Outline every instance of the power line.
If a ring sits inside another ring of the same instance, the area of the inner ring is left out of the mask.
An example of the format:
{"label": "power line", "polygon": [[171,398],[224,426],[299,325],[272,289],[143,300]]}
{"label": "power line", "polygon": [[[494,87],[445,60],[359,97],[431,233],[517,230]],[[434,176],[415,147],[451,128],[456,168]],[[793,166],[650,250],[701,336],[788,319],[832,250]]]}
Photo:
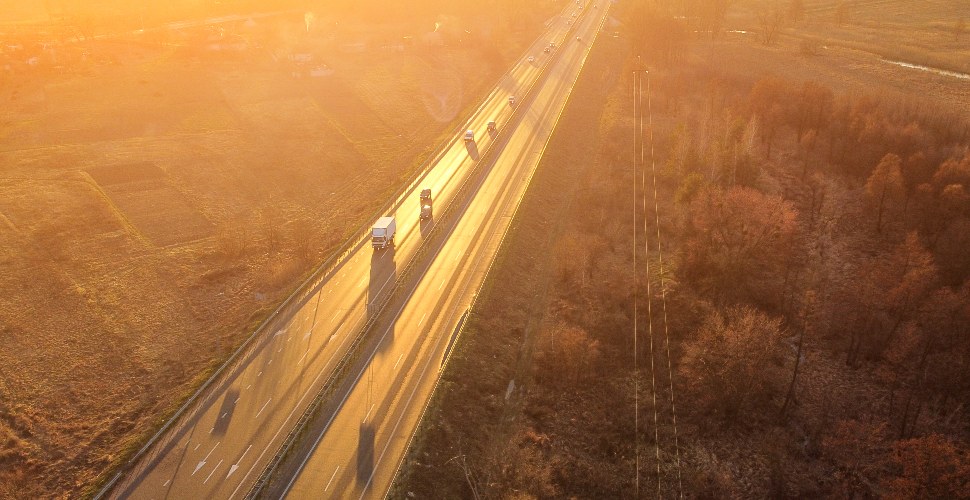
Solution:
{"label": "power line", "polygon": [[[654,339],[653,332],[652,305],[652,290],[650,275],[649,242],[648,231],[646,196],[643,196],[642,203],[644,216],[643,218],[644,240],[647,299],[648,331],[650,354],[651,384],[655,442],[655,451],[657,478],[657,497],[660,498],[662,485],[660,457],[659,421],[657,401]],[[638,81],[638,100],[642,100],[639,106],[641,111],[638,122],[639,134],[642,138],[643,132],[642,91],[642,75]],[[645,169],[641,169],[641,184],[645,193],[646,188]],[[641,140],[640,157],[641,167],[644,162],[644,148]]]}
{"label": "power line", "polygon": [[663,308],[663,321],[665,345],[666,349],[668,378],[673,431],[674,437],[676,465],[678,486],[678,497],[683,499],[683,492],[679,446],[679,439],[677,427],[675,397],[671,361],[668,322],[667,318],[666,297],[661,241],[661,233],[659,217],[659,203],[657,193],[656,171],[652,120],[651,85],[648,73],[647,80],[647,100],[650,147],[651,166],[653,181],[657,235],[657,247],[662,304]]}
{"label": "power line", "polygon": [[[633,317],[634,389],[634,439],[635,461],[635,498],[639,498],[639,474],[640,470],[639,459],[639,425],[638,421],[639,413],[639,379],[638,356],[638,279],[636,261],[637,247],[637,209],[636,205],[637,197],[637,182],[636,184],[638,140],[640,134],[634,121],[633,160],[633,207],[633,292],[634,298]],[[633,71],[633,113],[635,121],[638,113],[638,73]]]}

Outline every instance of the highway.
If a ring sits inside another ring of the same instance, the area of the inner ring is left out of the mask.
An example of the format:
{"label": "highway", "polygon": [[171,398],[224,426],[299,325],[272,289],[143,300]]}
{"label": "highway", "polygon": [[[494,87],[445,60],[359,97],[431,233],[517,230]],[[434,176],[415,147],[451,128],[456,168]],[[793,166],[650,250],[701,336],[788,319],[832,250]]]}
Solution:
{"label": "highway", "polygon": [[[484,275],[480,264],[490,262],[509,220],[508,215],[522,194],[587,52],[596,28],[591,15],[579,16],[575,27],[566,22],[578,8],[570,3],[503,78],[466,125],[475,132],[475,141],[466,144],[457,133],[414,189],[432,188],[436,214],[449,204],[471,168],[494,142],[507,142],[484,184],[475,192],[474,200],[453,200],[467,205],[459,222],[392,326],[381,330],[384,339],[368,368],[372,399],[360,400],[363,384],[356,384],[317,450],[338,449],[342,455],[314,454],[294,483],[289,497],[317,498],[329,478],[331,491],[352,492],[371,482],[370,492],[389,486],[403,445],[417,421],[412,416],[423,406],[436,377],[433,359],[440,363],[441,339],[452,330]],[[397,219],[396,247],[374,252],[365,237],[296,305],[273,319],[240,361],[228,368],[140,458],[108,492],[110,498],[243,498],[308,404],[319,391],[363,324],[376,313],[373,306],[392,288],[400,271],[415,255],[435,221],[419,221],[418,193],[411,189],[396,202],[392,213]],[[373,479],[365,478],[366,464],[353,465],[360,435],[373,439]],[[530,108],[515,110],[508,102],[509,95],[523,96],[517,105]],[[543,53],[550,40],[560,46],[559,52]],[[496,120],[498,131],[486,132],[486,123]],[[581,32],[584,42],[577,42],[570,30]],[[538,80],[532,99],[523,98]],[[336,474],[331,463],[344,468]],[[505,131],[511,118],[515,128]]]}
{"label": "highway", "polygon": [[323,427],[309,436],[315,441],[311,453],[296,454],[280,469],[285,472],[268,488],[265,498],[383,498],[389,488],[409,442],[435,386],[445,355],[499,248],[503,236],[526,189],[588,53],[587,39],[592,41],[606,14],[590,6],[591,15],[578,17],[576,32],[566,41],[531,98],[522,102],[521,116],[511,124],[488,173],[470,200],[465,201],[459,218],[403,299],[390,304],[375,329],[380,339],[339,395],[338,407]]}

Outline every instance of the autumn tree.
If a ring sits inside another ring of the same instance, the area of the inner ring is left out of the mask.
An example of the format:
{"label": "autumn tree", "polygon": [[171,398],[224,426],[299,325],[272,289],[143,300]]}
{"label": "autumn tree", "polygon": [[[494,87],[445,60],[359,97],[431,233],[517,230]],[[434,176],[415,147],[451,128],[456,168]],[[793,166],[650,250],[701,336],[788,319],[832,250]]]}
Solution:
{"label": "autumn tree", "polygon": [[762,143],[766,148],[766,158],[771,159],[772,146],[777,133],[784,124],[786,112],[785,107],[788,100],[788,85],[785,80],[775,77],[766,77],[758,81],[752,89],[749,98],[753,113],[758,117],[760,123],[759,130]]}
{"label": "autumn tree", "polygon": [[594,370],[601,357],[601,349],[599,341],[590,337],[589,333],[585,329],[569,323],[561,322],[544,330],[539,348],[536,357],[536,368],[541,380],[548,384],[559,386],[566,383],[575,384],[587,378]]}
{"label": "autumn tree", "polygon": [[797,231],[796,212],[792,204],[775,195],[767,195],[748,187],[735,187],[725,190],[712,186],[703,188],[691,204],[688,232],[689,238],[685,267],[688,277],[715,294],[728,298],[752,298],[765,301],[777,300],[777,290],[781,282],[781,266],[790,247],[789,240]]}
{"label": "autumn tree", "polygon": [[886,208],[903,199],[904,193],[904,185],[901,170],[901,159],[896,155],[891,153],[883,157],[870,176],[866,184],[866,190],[867,200],[876,211],[876,229],[878,233],[882,231],[883,214]]}
{"label": "autumn tree", "polygon": [[883,481],[887,499],[939,498],[954,499],[970,499],[970,460],[967,450],[958,448],[951,440],[938,434],[932,434],[927,436],[898,442],[892,446],[891,464],[898,471],[897,475]]}
{"label": "autumn tree", "polygon": [[687,343],[681,369],[683,377],[699,406],[707,413],[726,423],[734,423],[744,413],[766,413],[766,408],[783,390],[785,379],[783,364],[784,360],[783,333],[780,319],[771,317],[751,307],[734,307],[723,313],[717,311],[710,313],[692,340]]}
{"label": "autumn tree", "polygon": [[872,496],[872,486],[884,474],[890,448],[886,423],[867,423],[855,420],[843,420],[837,423],[834,433],[823,438],[821,449],[824,456],[835,464],[837,471],[834,478],[839,482],[843,494],[848,498]]}

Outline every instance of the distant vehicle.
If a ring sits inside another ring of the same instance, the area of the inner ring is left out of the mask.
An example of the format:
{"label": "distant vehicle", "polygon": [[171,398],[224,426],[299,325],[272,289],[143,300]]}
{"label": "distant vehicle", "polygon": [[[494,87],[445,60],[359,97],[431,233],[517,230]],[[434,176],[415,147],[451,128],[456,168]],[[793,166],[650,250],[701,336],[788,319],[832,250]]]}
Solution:
{"label": "distant vehicle", "polygon": [[420,193],[420,203],[421,207],[419,219],[423,220],[432,218],[432,207],[431,188],[424,188]]}
{"label": "distant vehicle", "polygon": [[510,96],[508,100],[510,106],[514,106],[515,104],[515,98],[514,96]]}
{"label": "distant vehicle", "polygon": [[553,41],[554,42],[550,42],[549,45],[550,48],[555,48],[556,46],[555,42]]}
{"label": "distant vehicle", "polygon": [[529,56],[527,59],[528,62],[534,62],[535,60],[534,56]]}
{"label": "distant vehicle", "polygon": [[576,40],[581,42],[581,40],[582,42],[581,37],[577,36],[576,39]]}
{"label": "distant vehicle", "polygon": [[376,249],[383,249],[394,244],[394,238],[396,231],[396,222],[394,216],[386,216],[378,219],[377,223],[373,226],[372,233],[372,247]]}
{"label": "distant vehicle", "polygon": [[474,131],[470,129],[465,132],[464,139],[465,142],[470,142],[474,141]]}
{"label": "distant vehicle", "polygon": [[496,122],[494,120],[487,122],[487,130],[493,132],[495,131],[497,127]]}
{"label": "distant vehicle", "polygon": [[547,46],[547,47],[544,48],[543,52],[546,53],[550,53],[551,49],[551,48]]}

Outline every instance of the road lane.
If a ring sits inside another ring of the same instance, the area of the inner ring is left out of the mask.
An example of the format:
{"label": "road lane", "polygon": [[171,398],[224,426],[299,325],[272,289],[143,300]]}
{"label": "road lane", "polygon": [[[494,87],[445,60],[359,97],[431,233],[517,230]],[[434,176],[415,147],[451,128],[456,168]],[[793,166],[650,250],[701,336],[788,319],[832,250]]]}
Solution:
{"label": "road lane", "polygon": [[[400,199],[394,212],[398,220],[397,248],[375,253],[363,239],[352,254],[326,276],[317,289],[296,312],[276,318],[259,344],[236,367],[227,371],[208,393],[111,492],[111,497],[154,498],[230,498],[246,491],[310,400],[315,395],[340,357],[345,354],[353,333],[375,312],[371,307],[393,285],[399,271],[421,246],[424,232],[418,218],[419,206],[416,194],[410,191]],[[542,66],[523,63],[524,59],[503,79],[469,123],[477,135],[471,153],[485,150],[496,138],[486,132],[486,122],[496,120],[502,129],[512,113],[507,100],[510,93],[521,97],[541,73]],[[419,187],[431,186],[437,207],[448,204],[476,160],[463,142],[457,139],[452,141]],[[565,38],[565,24],[557,21],[526,53],[539,53],[551,37]]]}
{"label": "road lane", "polygon": [[[498,155],[492,168],[452,231],[396,314],[377,324],[383,339],[342,396],[344,400],[327,425],[314,437],[317,441],[313,451],[301,459],[295,474],[270,489],[269,498],[319,498],[322,490],[327,498],[380,498],[385,494],[436,380],[451,338],[483,279],[557,121],[588,52],[588,45],[577,42],[566,47],[532,100]],[[606,16],[605,12],[578,18],[577,36],[592,41]]]}

